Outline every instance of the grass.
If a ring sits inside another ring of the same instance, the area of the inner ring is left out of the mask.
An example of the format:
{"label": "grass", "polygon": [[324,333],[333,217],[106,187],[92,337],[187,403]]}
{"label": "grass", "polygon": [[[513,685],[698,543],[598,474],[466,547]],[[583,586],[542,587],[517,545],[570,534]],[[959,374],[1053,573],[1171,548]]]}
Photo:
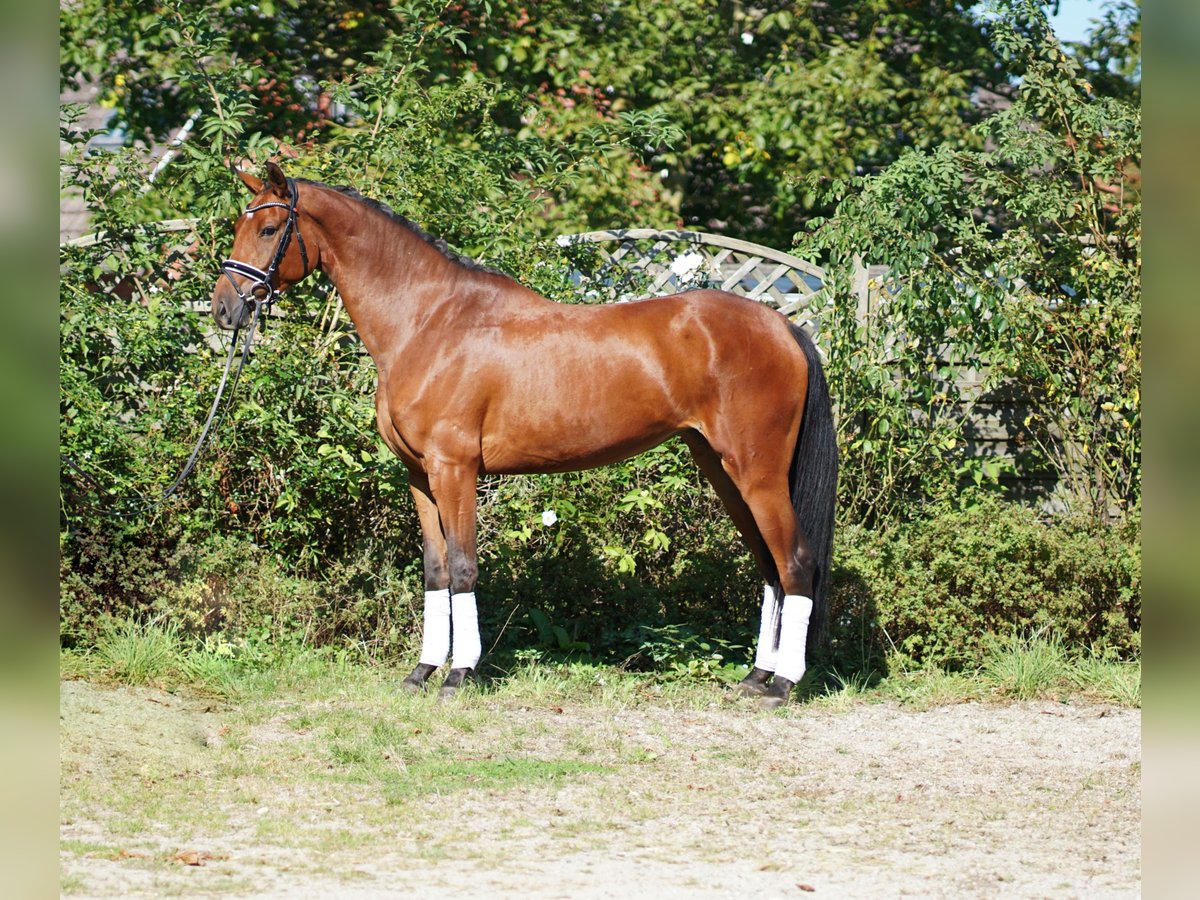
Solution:
{"label": "grass", "polygon": [[[336,697],[351,683],[361,690],[363,670],[377,673],[373,699],[396,698],[403,672],[364,664],[345,652],[292,646],[285,652],[229,644],[223,640],[191,642],[171,626],[122,622],[109,625],[92,653],[62,652],[62,676],[169,688],[186,687],[215,697],[243,698],[299,691],[321,700]],[[892,701],[920,708],[977,700],[1082,699],[1140,708],[1141,662],[1116,661],[1069,649],[1058,637],[1041,635],[990,639],[982,662],[975,668],[953,673],[936,668],[913,669],[891,661],[886,672],[810,672],[799,687],[799,702],[835,710],[866,702]],[[496,701],[531,706],[589,705],[618,710],[654,703],[676,708],[702,709],[726,702],[730,679],[713,679],[711,671],[700,666],[694,679],[679,676],[688,667],[675,660],[661,672],[629,672],[618,667],[579,660],[556,662],[531,651],[519,655],[515,665],[461,691],[458,703],[444,712],[464,731],[476,727],[472,706]],[[338,751],[353,756],[352,746]]]}
{"label": "grass", "polygon": [[982,679],[998,694],[1021,700],[1029,700],[1052,693],[1068,679],[1069,658],[1060,640],[1056,638],[1029,638],[1011,637],[1004,640],[993,640],[988,647],[980,672]]}
{"label": "grass", "polygon": [[113,679],[126,683],[137,685],[149,684],[165,677],[180,666],[182,648],[177,627],[152,624],[141,624],[126,621],[110,623],[100,636],[95,653],[98,662]]}
{"label": "grass", "polygon": [[1106,660],[1091,652],[1074,653],[1055,636],[1030,636],[991,641],[978,675],[994,694],[1021,700],[1049,697],[1067,699],[1074,696],[1131,707],[1140,707],[1141,661],[1125,662]]}
{"label": "grass", "polygon": [[1075,689],[1087,696],[1122,706],[1141,708],[1141,661],[1125,662],[1116,662],[1104,660],[1093,655],[1088,655],[1076,661],[1068,676]]}
{"label": "grass", "polygon": [[[797,702],[778,713],[762,713],[755,703],[735,699],[706,673],[695,681],[619,668],[580,661],[555,662],[528,653],[507,672],[464,689],[452,703],[438,702],[436,690],[414,696],[399,689],[407,669],[358,661],[346,654],[295,647],[288,654],[197,643],[159,625],[115,625],[93,653],[63,652],[64,676],[145,686],[132,691],[104,692],[105,717],[75,715],[95,730],[63,737],[61,821],[81,823],[81,831],[64,835],[64,894],[87,893],[95,887],[84,875],[98,849],[149,853],[148,861],[123,861],[121,866],[160,865],[172,886],[179,866],[169,860],[183,846],[240,860],[247,842],[264,858],[335,880],[377,854],[397,854],[430,862],[463,855],[461,835],[438,826],[450,807],[464,820],[500,821],[505,842],[561,840],[582,852],[661,814],[664,802],[723,801],[724,786],[761,777],[746,755],[761,724],[782,735],[809,728],[812,710],[834,716],[863,704],[892,703],[920,709],[972,700],[1007,702],[1022,698],[1065,698],[1137,706],[1140,702],[1140,666],[1076,653],[1042,637],[995,643],[977,670],[961,673],[893,667],[887,672],[809,673]],[[781,770],[747,788],[719,814],[736,817],[745,802],[787,780],[809,777],[784,760]],[[159,731],[169,713],[173,745],[138,743],[151,721]],[[212,877],[254,877],[214,862]]]}

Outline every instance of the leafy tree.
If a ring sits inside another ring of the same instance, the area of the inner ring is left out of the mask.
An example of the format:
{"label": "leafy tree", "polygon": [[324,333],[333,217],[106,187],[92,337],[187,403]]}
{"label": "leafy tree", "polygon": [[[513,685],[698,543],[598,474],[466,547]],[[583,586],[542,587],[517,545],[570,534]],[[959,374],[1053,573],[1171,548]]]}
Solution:
{"label": "leafy tree", "polygon": [[[990,386],[1015,382],[1034,400],[1034,409],[1021,424],[1020,436],[1066,487],[1066,500],[1099,521],[1136,508],[1140,498],[1140,275],[1141,271],[1140,110],[1125,100],[1097,96],[1077,61],[1062,51],[1037,5],[1018,1],[997,4],[996,43],[1022,77],[1014,104],[976,127],[988,149],[962,150],[947,146],[909,153],[877,175],[833,183],[836,212],[797,239],[806,253],[827,255],[845,283],[857,254],[892,267],[873,316],[861,322],[847,303],[833,311],[831,377],[843,405],[846,494],[860,516],[884,504],[929,497],[932,484],[946,485],[945,473],[970,462],[954,454],[963,444],[958,406],[974,399],[954,386],[952,363],[991,372]],[[905,478],[890,477],[894,466],[902,464]]]}
{"label": "leafy tree", "polygon": [[336,80],[360,66],[394,34],[412,34],[429,4],[406,5],[348,0],[263,0],[257,3],[223,0],[195,4],[179,0],[81,0],[60,5],[60,72],[64,85],[79,81],[96,83],[131,141],[160,141],[198,109],[208,118],[234,113],[253,122],[254,130],[295,142],[313,138],[319,126],[333,117],[335,111],[320,100],[318,85],[323,80]]}
{"label": "leafy tree", "polygon": [[464,25],[473,35],[464,64],[473,71],[501,77],[538,104],[546,119],[564,129],[586,117],[602,117],[623,109],[658,110],[684,130],[687,142],[676,152],[649,152],[643,163],[663,180],[660,202],[675,211],[683,225],[743,235],[782,247],[798,222],[811,215],[818,199],[797,177],[814,172],[845,175],[885,166],[905,147],[966,146],[972,139],[967,126],[978,115],[971,96],[978,87],[1002,87],[1007,75],[966,3],[915,4],[876,0],[855,3],[695,0],[666,5],[645,0],[585,4],[501,0],[485,4],[463,4]]}
{"label": "leafy tree", "polygon": [[[682,128],[687,139],[673,147],[649,143],[603,154],[603,163],[573,185],[575,193],[554,192],[543,230],[637,224],[682,225],[739,234],[781,247],[820,201],[799,177],[814,173],[842,176],[878,169],[908,147],[969,146],[974,139],[967,126],[980,115],[973,94],[981,87],[1003,90],[1009,76],[967,3],[956,0],[919,4],[890,0],[830,3],[825,0],[686,0],[668,5],[648,0],[578,3],[573,0],[411,0],[407,3],[270,0],[257,4],[82,0],[61,9],[63,78],[96,81],[133,141],[159,140],[199,109],[202,129],[219,129],[223,119],[292,145],[325,143],[336,129],[374,116],[352,103],[355,80],[387,66],[387,55],[402,47],[422,88],[473,82],[502,87],[490,119],[516,137],[569,141],[629,113],[652,113]],[[478,120],[476,110],[463,110],[465,125],[442,136],[449,143]]]}
{"label": "leafy tree", "polygon": [[1136,104],[1141,102],[1142,0],[1112,0],[1105,4],[1101,17],[1084,41],[1068,43],[1069,49],[1084,67],[1087,79],[1098,95],[1118,98]]}

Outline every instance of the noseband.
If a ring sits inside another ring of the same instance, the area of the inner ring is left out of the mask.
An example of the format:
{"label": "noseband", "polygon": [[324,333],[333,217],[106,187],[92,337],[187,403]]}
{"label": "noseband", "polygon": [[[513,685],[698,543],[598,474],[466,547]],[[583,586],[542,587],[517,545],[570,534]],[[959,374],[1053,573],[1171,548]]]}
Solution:
{"label": "noseband", "polygon": [[[289,203],[269,202],[250,207],[244,210],[244,215],[263,209],[277,207],[287,209],[288,215],[283,232],[269,266],[265,271],[241,261],[228,259],[221,262],[220,269],[223,275],[228,278],[243,304],[260,302],[268,308],[278,298],[278,290],[271,282],[277,278],[277,271],[294,234],[298,243],[305,272],[309,269],[305,244],[297,225],[297,211],[298,193],[294,179],[288,178],[286,182],[290,193]],[[248,290],[244,292],[235,279],[234,274],[250,279]]]}

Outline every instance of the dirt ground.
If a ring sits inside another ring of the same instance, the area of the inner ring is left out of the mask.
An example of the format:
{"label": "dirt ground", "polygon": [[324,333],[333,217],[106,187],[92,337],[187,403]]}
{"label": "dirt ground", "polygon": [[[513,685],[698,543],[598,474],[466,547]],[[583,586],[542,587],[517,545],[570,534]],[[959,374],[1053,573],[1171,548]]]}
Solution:
{"label": "dirt ground", "polygon": [[226,704],[157,691],[66,681],[61,684],[61,878],[65,897],[154,897],[198,894],[267,897],[568,898],[590,900],[805,897],[1140,897],[1141,711],[1048,701],[1000,705],[967,703],[916,710],[891,704],[802,707],[778,716],[729,705],[697,710],[655,706],[509,706],[487,727],[460,727],[453,736],[460,758],[587,758],[597,765],[569,777],[433,792],[389,807],[368,782],[288,778],[291,755],[311,737],[304,710],[288,709],[229,734],[239,711]]}

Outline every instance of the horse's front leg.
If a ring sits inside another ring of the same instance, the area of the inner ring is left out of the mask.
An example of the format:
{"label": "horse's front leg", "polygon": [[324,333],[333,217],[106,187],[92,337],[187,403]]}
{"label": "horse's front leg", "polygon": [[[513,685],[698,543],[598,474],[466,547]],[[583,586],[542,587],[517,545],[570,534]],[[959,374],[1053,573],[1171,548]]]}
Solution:
{"label": "horse's front leg", "polygon": [[429,484],[436,507],[446,548],[452,629],[451,669],[441,688],[441,698],[446,699],[453,695],[478,664],[482,651],[474,589],[477,581],[476,494],[477,465],[438,463],[427,461],[429,468]]}
{"label": "horse's front leg", "polygon": [[448,555],[437,509],[425,473],[409,469],[410,488],[422,530],[425,591],[424,598],[422,647],[418,664],[403,682],[403,687],[412,692],[420,692],[434,672],[447,661],[451,644],[451,609]]}

